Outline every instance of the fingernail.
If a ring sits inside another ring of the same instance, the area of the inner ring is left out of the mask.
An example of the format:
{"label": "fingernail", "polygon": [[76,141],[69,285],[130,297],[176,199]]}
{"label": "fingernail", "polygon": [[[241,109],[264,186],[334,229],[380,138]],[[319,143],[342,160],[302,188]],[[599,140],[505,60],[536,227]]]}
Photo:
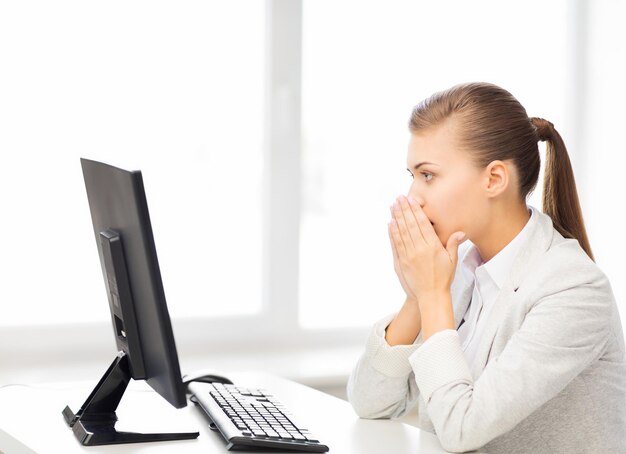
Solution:
{"label": "fingernail", "polygon": [[410,205],[414,206],[418,205],[417,204],[416,200],[409,196],[408,199]]}

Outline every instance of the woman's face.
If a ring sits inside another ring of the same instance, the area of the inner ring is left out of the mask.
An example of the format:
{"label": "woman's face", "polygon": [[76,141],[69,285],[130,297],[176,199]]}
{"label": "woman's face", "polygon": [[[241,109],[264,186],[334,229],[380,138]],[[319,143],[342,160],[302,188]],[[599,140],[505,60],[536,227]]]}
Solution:
{"label": "woman's face", "polygon": [[481,221],[485,219],[487,200],[481,190],[481,183],[484,183],[484,174],[471,163],[467,153],[459,148],[454,139],[454,122],[449,121],[432,129],[411,135],[408,149],[407,168],[414,177],[407,195],[417,200],[432,223],[435,231],[444,246],[446,245],[450,235],[458,231],[464,231],[470,240],[477,230],[485,227]]}

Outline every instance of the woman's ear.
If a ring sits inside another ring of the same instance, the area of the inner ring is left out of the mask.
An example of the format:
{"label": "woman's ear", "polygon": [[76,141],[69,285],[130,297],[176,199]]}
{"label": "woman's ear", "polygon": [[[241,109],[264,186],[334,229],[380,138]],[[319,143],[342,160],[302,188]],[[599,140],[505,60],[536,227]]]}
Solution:
{"label": "woman's ear", "polygon": [[508,164],[500,160],[494,160],[485,168],[485,177],[486,185],[485,189],[487,193],[487,196],[493,198],[503,193],[508,188],[510,181],[510,177],[511,177]]}

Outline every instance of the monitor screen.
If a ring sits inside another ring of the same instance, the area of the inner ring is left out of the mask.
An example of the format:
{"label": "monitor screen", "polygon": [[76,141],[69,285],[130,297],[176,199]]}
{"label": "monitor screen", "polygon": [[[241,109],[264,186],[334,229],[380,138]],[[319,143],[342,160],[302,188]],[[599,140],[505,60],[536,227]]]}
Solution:
{"label": "monitor screen", "polygon": [[79,410],[75,413],[68,405],[62,410],[63,417],[81,444],[86,446],[191,439],[199,437],[199,432],[175,433],[140,433],[115,430],[117,419],[116,410],[131,379],[144,380],[176,409],[186,406],[186,398],[170,319],[164,293],[141,172],[124,170],[96,161],[81,159],[83,173],[95,236],[107,293],[112,323],[118,354]]}
{"label": "monitor screen", "polygon": [[[115,338],[119,350],[124,351],[128,357],[132,378],[146,380],[148,384],[176,408],[185,407],[186,401],[177,352],[163,287],[143,183],[141,171],[129,171],[91,160],[81,159],[83,173],[94,231],[109,301]],[[117,262],[109,256],[117,251],[126,270],[120,270]],[[114,271],[118,273],[128,283],[116,282]]]}

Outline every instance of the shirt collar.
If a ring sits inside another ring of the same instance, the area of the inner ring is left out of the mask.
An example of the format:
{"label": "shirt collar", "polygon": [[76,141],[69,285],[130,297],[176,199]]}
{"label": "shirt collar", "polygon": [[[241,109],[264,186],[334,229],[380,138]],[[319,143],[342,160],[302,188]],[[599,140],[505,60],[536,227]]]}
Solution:
{"label": "shirt collar", "polygon": [[506,245],[502,250],[486,263],[483,262],[477,247],[473,244],[469,247],[462,260],[462,269],[465,280],[468,284],[474,281],[476,268],[482,265],[496,285],[501,289],[509,274],[511,267],[516,256],[529,233],[532,229],[533,224],[537,222],[536,208],[529,205],[528,207],[531,214],[531,217],[524,227],[513,240]]}

